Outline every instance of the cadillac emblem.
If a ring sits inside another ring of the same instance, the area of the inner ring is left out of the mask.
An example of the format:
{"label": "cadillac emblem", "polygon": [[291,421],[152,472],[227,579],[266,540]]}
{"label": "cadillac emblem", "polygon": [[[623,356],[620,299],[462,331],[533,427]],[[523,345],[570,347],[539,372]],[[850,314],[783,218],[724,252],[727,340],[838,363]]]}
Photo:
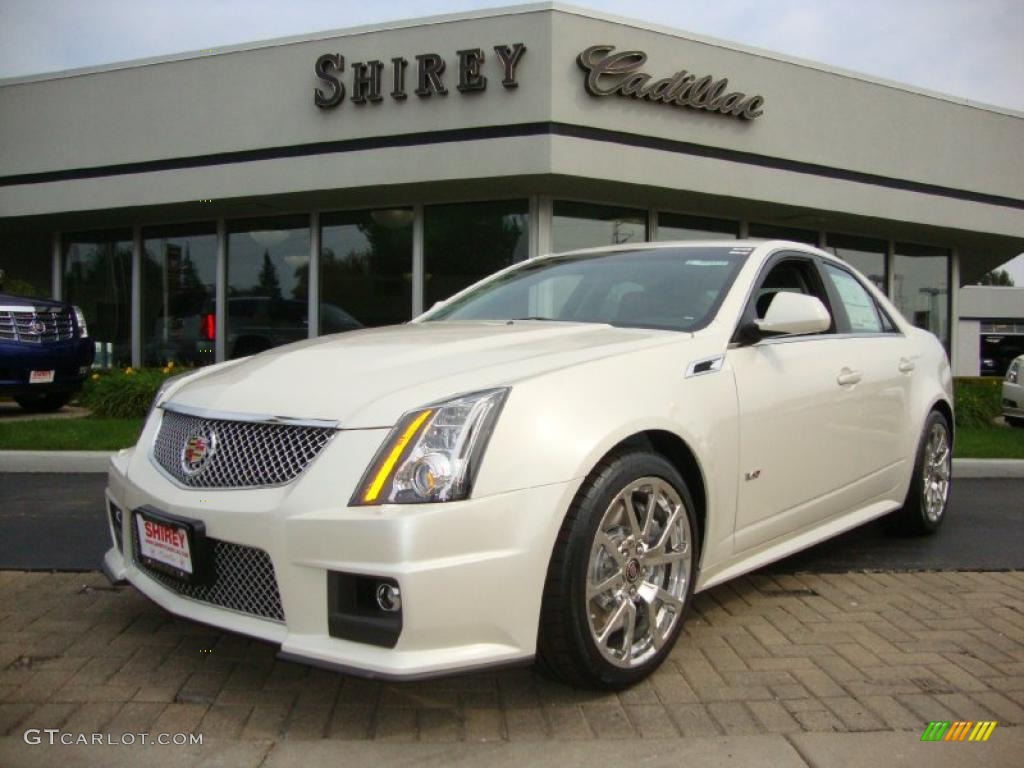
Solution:
{"label": "cadillac emblem", "polygon": [[208,465],[216,450],[216,435],[211,429],[202,434],[191,435],[186,439],[181,452],[181,467],[186,476],[192,477],[203,471]]}
{"label": "cadillac emblem", "polygon": [[46,329],[45,323],[37,319],[31,323],[30,327],[30,331],[35,335],[43,335]]}

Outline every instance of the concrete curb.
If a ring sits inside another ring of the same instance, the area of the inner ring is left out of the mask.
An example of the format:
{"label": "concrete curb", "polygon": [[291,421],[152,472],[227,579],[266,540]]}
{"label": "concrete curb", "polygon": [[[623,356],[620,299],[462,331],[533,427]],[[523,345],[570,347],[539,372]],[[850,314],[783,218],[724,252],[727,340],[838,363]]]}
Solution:
{"label": "concrete curb", "polygon": [[109,459],[116,452],[106,451],[0,451],[0,473],[106,473]]}
{"label": "concrete curb", "polygon": [[[106,473],[109,459],[116,452],[104,451],[0,451],[0,473]],[[1024,478],[1024,460],[992,459],[954,459],[953,466],[954,477],[969,479],[991,479]]]}
{"label": "concrete curb", "polygon": [[998,459],[954,459],[953,466],[953,478],[1024,478],[1024,460]]}

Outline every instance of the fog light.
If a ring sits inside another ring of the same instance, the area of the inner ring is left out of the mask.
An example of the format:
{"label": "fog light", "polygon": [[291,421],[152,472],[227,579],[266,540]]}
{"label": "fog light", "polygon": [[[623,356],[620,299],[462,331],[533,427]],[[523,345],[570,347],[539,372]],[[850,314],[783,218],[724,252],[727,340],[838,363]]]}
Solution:
{"label": "fog light", "polygon": [[398,612],[401,608],[401,600],[399,588],[390,584],[385,583],[381,583],[376,590],[376,597],[378,606],[384,611],[389,612]]}

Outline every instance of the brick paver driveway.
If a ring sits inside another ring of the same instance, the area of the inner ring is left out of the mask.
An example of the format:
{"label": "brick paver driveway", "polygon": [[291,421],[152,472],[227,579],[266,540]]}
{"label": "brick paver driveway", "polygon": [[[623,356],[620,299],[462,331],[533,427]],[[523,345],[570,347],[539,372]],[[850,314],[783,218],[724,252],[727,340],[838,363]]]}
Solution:
{"label": "brick paver driveway", "polygon": [[371,682],[275,660],[275,647],[174,618],[129,588],[111,589],[100,574],[0,573],[0,733],[19,740],[25,728],[56,728],[81,733],[196,732],[223,739],[293,740],[522,741],[846,731],[921,730],[928,720],[995,720],[1003,725],[1024,724],[1024,572],[960,573],[855,573],[835,575],[749,576],[698,596],[681,640],[662,669],[649,681],[618,695],[574,690],[548,681],[526,668],[409,684]]}

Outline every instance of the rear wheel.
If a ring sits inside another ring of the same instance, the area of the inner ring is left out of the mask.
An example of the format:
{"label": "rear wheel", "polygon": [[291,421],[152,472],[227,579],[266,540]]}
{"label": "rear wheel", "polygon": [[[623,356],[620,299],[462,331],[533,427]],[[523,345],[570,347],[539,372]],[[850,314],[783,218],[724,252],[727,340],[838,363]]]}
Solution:
{"label": "rear wheel", "polygon": [[952,477],[952,441],[949,423],[941,413],[934,411],[928,415],[921,437],[910,487],[903,508],[894,513],[893,521],[898,531],[906,533],[923,534],[935,533],[943,521],[947,510]]}
{"label": "rear wheel", "polygon": [[16,397],[16,401],[22,409],[30,413],[45,413],[54,412],[58,410],[68,403],[72,399],[73,393],[52,393],[33,395],[27,395]]}
{"label": "rear wheel", "polygon": [[1018,428],[1024,428],[1024,418],[1008,416],[1006,415],[1005,420],[1010,426]]}
{"label": "rear wheel", "polygon": [[696,558],[694,506],[684,480],[667,460],[653,453],[632,451],[609,455],[586,479],[571,506],[559,534],[546,581],[538,643],[538,661],[543,672],[570,684],[612,689],[628,686],[647,676],[663,662],[679,634],[692,592]]}

